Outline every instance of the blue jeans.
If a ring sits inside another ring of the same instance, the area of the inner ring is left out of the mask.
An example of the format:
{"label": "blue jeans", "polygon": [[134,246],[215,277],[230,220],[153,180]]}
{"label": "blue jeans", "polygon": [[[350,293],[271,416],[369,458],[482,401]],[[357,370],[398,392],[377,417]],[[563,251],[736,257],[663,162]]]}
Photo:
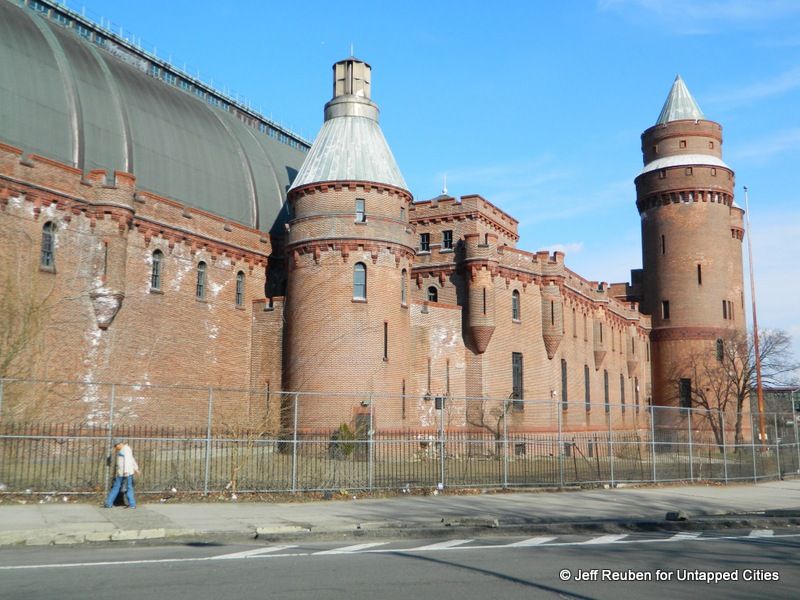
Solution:
{"label": "blue jeans", "polygon": [[128,506],[133,508],[136,504],[134,494],[134,479],[132,475],[130,476],[116,476],[112,487],[105,502],[105,505],[108,509],[112,507],[115,499],[119,492],[122,484],[124,480],[127,480],[127,490],[126,494],[128,502]]}

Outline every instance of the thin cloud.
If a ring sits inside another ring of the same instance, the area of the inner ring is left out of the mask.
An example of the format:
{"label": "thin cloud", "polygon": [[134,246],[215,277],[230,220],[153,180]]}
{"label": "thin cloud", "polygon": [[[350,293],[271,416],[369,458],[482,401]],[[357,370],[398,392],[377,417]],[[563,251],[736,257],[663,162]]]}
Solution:
{"label": "thin cloud", "polygon": [[734,162],[746,160],[758,162],[762,163],[773,157],[786,153],[800,150],[800,127],[778,132],[742,144],[731,151],[731,157]]}
{"label": "thin cloud", "polygon": [[598,10],[618,13],[627,18],[639,21],[644,19],[651,20],[655,18],[675,32],[683,34],[704,34],[719,30],[721,25],[741,25],[748,28],[786,18],[791,15],[800,14],[800,4],[792,0],[716,0],[710,1],[688,0],[598,0]]}
{"label": "thin cloud", "polygon": [[800,67],[795,67],[784,72],[765,80],[753,83],[747,86],[739,86],[721,94],[708,97],[703,102],[710,104],[724,105],[728,107],[749,104],[772,97],[787,93],[800,88]]}
{"label": "thin cloud", "polygon": [[558,243],[544,246],[541,250],[547,250],[551,252],[559,251],[567,255],[571,255],[579,253],[584,249],[584,242],[580,242]]}

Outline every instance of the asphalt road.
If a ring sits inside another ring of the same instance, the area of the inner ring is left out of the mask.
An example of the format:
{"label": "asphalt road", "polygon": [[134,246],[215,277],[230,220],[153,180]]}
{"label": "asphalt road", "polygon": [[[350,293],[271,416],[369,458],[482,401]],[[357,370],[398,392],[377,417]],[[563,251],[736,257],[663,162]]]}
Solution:
{"label": "asphalt road", "polygon": [[[378,599],[422,599],[607,598],[611,599],[683,597],[722,598],[797,598],[800,581],[800,534],[796,530],[699,532],[582,536],[544,536],[533,538],[490,538],[450,540],[377,540],[275,544],[223,545],[183,544],[152,546],[121,545],[61,547],[14,547],[0,550],[0,599],[71,599],[160,600],[241,598]],[[644,581],[613,581],[613,577],[641,577]],[[733,579],[712,584],[704,580],[710,577]]]}

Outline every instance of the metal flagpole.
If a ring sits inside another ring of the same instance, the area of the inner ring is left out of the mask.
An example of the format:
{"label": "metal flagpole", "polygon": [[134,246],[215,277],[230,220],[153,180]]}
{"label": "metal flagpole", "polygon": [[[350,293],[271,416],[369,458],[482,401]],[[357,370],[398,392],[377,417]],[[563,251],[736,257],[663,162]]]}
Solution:
{"label": "metal flagpole", "polygon": [[759,419],[759,433],[762,449],[766,449],[766,431],[764,410],[765,410],[762,384],[761,363],[758,332],[755,285],[752,249],[752,233],[749,215],[749,199],[748,188],[744,186],[746,210],[747,235],[752,309],[753,315],[753,335],[756,375],[756,385]]}

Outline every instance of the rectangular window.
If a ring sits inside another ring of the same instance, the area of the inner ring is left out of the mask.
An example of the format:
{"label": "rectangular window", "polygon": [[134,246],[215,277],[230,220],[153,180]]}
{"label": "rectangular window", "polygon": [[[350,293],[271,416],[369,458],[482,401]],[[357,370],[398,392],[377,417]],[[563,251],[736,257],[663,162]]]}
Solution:
{"label": "rectangular window", "polygon": [[664,300],[663,302],[662,300],[662,319],[666,320],[670,319],[670,311],[669,302],[668,300]]}
{"label": "rectangular window", "polygon": [[699,263],[697,266],[697,279],[698,285],[702,285],[702,267]]}
{"label": "rectangular window", "polygon": [[514,411],[521,411],[524,409],[523,394],[523,357],[521,353],[514,352],[512,355],[512,394],[513,402],[512,406]]}
{"label": "rectangular window", "polygon": [[639,394],[639,387],[638,378],[634,378],[634,392],[636,411],[638,414],[640,405]]}
{"label": "rectangular window", "polygon": [[406,384],[405,379],[402,380],[401,395],[401,418],[404,419],[406,418]]}
{"label": "rectangular window", "polygon": [[452,230],[444,230],[443,233],[443,249],[453,249],[453,234]]}
{"label": "rectangular window", "polygon": [[561,361],[561,405],[562,411],[567,411],[568,407],[568,391],[567,387],[568,381],[567,366],[567,362],[564,358]]}
{"label": "rectangular window", "polygon": [[723,319],[728,319],[728,305],[726,300],[722,300],[722,305]]}
{"label": "rectangular window", "polygon": [[388,361],[388,322],[384,322],[384,327],[383,350],[383,357],[384,361]]}
{"label": "rectangular window", "polygon": [[586,412],[590,412],[591,408],[590,382],[590,371],[588,365],[584,365],[584,375],[585,397],[585,408]]}
{"label": "rectangular window", "polygon": [[604,369],[604,403],[605,413],[610,413],[610,408],[609,387],[609,380],[608,371]]}
{"label": "rectangular window", "polygon": [[400,219],[404,221],[405,219],[405,207],[400,206]]}
{"label": "rectangular window", "polygon": [[620,373],[620,379],[619,377],[620,385],[620,397],[621,411],[623,415],[625,412],[625,386],[624,375]]}
{"label": "rectangular window", "polygon": [[361,223],[366,222],[365,207],[365,199],[355,199],[355,221]]}
{"label": "rectangular window", "polygon": [[692,386],[691,379],[687,378],[681,378],[679,382],[679,390],[680,408],[691,408]]}
{"label": "rectangular window", "polygon": [[722,361],[724,357],[724,343],[721,338],[716,340],[716,358],[718,361]]}
{"label": "rectangular window", "polygon": [[661,254],[664,255],[665,255],[665,236],[663,235],[661,235]]}
{"label": "rectangular window", "polygon": [[430,252],[430,233],[420,233],[420,252]]}

